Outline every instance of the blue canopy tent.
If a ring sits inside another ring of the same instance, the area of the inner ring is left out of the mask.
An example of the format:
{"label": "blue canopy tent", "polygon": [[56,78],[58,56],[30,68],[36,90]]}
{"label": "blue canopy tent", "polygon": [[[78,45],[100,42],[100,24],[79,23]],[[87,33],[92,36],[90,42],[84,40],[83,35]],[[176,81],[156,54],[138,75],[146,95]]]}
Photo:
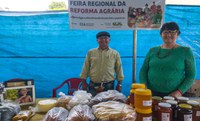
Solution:
{"label": "blue canopy tent", "polygon": [[[67,11],[47,12],[12,12],[0,11],[0,82],[2,82],[14,78],[34,79],[36,90],[36,97],[51,97],[53,88],[68,78],[75,77],[79,77],[86,53],[90,49],[98,46],[96,41],[95,36],[98,31],[90,30],[69,30],[69,20]],[[179,44],[191,47],[195,55],[197,68],[197,74],[196,78],[200,80],[200,17],[200,6],[178,6],[166,5],[165,22],[170,21],[176,21],[180,26],[181,34],[177,41]],[[129,30],[115,30],[113,31],[109,31],[111,34],[111,41],[110,46],[115,49],[118,50],[121,56],[122,60],[125,77],[123,84],[123,88],[122,92],[126,95],[129,95],[132,81],[133,41],[133,32]],[[150,48],[156,45],[160,45],[162,41],[159,35],[159,30],[137,30],[137,57],[136,80],[139,81],[138,77],[139,71],[144,60],[146,54]]]}

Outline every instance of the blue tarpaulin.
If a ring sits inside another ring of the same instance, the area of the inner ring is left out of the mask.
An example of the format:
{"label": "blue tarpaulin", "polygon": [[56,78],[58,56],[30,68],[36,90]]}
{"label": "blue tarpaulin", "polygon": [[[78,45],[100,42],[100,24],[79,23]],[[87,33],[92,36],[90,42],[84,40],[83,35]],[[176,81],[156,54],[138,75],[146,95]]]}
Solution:
{"label": "blue tarpaulin", "polygon": [[[12,12],[0,11],[0,82],[15,78],[34,79],[36,90],[36,97],[52,97],[52,89],[60,84],[66,79],[73,77],[79,77],[86,53],[90,49],[98,46],[95,36],[99,30],[69,30],[69,22],[68,13],[64,11],[50,12]],[[194,53],[196,59],[197,71],[196,79],[200,79],[200,6],[173,6],[171,5],[166,7],[165,17],[164,22],[175,21],[180,25],[181,34],[177,41],[178,44],[191,47]],[[111,39],[110,46],[115,49],[118,50],[121,56],[122,60],[125,77],[123,84],[123,88],[122,92],[126,95],[129,95],[132,81],[133,41],[133,30],[113,30],[111,31],[107,31],[111,33]],[[139,71],[144,60],[146,54],[150,48],[162,44],[162,40],[159,34],[159,30],[137,30],[137,57],[136,80],[139,81],[138,77]]]}

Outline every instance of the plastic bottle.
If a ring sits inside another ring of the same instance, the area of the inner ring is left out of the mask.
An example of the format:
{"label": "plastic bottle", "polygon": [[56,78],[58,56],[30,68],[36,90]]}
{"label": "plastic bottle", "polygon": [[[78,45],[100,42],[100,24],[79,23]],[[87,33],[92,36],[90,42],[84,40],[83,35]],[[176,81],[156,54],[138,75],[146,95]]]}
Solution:
{"label": "plastic bottle", "polygon": [[135,91],[134,104],[135,108],[143,109],[147,109],[152,108],[152,95],[151,90],[147,89],[136,89]]}

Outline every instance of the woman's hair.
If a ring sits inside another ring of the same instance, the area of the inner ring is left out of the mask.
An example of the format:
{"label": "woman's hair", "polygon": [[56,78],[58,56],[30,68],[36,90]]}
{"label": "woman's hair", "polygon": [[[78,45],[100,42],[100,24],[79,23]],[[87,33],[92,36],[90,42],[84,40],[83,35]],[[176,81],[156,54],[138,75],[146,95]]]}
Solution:
{"label": "woman's hair", "polygon": [[161,33],[165,30],[177,30],[178,31],[178,35],[180,35],[181,32],[180,31],[178,24],[174,22],[166,22],[168,23],[164,23],[161,28],[160,30],[160,34],[163,34]]}

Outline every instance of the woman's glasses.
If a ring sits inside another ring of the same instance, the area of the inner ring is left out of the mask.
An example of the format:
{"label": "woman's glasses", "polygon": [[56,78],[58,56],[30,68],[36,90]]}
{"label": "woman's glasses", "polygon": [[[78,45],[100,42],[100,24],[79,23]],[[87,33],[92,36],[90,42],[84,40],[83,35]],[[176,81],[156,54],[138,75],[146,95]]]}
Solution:
{"label": "woman's glasses", "polygon": [[106,36],[102,36],[97,39],[103,40],[101,39],[108,39],[110,38]]}
{"label": "woman's glasses", "polygon": [[167,34],[173,35],[177,34],[178,31],[176,30],[165,30],[161,33],[168,35]]}

